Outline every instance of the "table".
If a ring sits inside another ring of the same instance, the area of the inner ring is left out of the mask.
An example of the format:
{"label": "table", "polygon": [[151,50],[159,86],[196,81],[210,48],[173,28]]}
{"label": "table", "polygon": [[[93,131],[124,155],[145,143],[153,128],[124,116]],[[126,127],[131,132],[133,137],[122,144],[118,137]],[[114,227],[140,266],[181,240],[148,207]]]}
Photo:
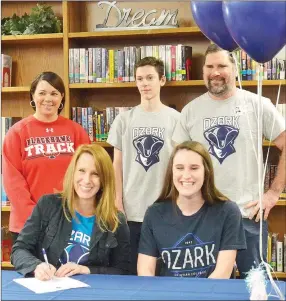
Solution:
{"label": "table", "polygon": [[[249,300],[249,295],[244,281],[237,279],[224,280],[168,277],[145,277],[129,276],[107,275],[78,275],[73,277],[88,284],[92,287],[66,290],[45,294],[37,294],[14,282],[13,279],[23,277],[14,271],[2,271],[2,300],[197,300],[201,299],[206,300]],[[282,292],[286,293],[286,282],[276,282],[279,286]],[[270,292],[269,284],[266,292]],[[277,300],[277,298],[272,298],[272,300]]]}

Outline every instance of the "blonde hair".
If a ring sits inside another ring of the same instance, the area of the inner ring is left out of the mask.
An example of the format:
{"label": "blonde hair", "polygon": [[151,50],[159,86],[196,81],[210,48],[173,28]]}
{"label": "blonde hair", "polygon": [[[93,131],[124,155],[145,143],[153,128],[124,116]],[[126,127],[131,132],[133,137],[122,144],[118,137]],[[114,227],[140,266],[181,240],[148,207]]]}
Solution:
{"label": "blonde hair", "polygon": [[65,174],[63,182],[62,203],[65,216],[70,222],[69,214],[75,219],[75,200],[77,196],[74,186],[74,177],[76,165],[78,160],[83,153],[88,153],[93,157],[96,169],[100,179],[100,188],[95,197],[95,213],[97,222],[100,228],[103,232],[108,231],[115,232],[119,224],[118,211],[115,205],[115,178],[114,171],[111,159],[105,149],[100,146],[93,144],[79,146],[75,152]]}
{"label": "blonde hair", "polygon": [[216,187],[214,183],[214,173],[212,161],[210,156],[208,152],[203,145],[198,142],[192,141],[186,141],[176,146],[173,151],[170,158],[167,169],[164,182],[163,188],[160,196],[157,201],[171,200],[175,202],[177,200],[179,193],[175,186],[173,182],[173,164],[174,158],[176,154],[179,150],[187,150],[192,151],[198,154],[202,157],[204,168],[204,181],[203,185],[201,189],[203,198],[207,203],[211,205],[215,202],[220,201],[225,201],[229,199],[221,193]]}

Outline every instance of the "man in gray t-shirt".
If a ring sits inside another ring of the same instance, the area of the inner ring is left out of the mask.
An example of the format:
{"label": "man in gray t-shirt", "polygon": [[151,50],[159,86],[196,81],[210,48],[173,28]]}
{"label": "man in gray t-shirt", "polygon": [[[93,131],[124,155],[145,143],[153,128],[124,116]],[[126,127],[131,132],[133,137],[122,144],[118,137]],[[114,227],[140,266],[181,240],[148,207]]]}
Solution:
{"label": "man in gray t-shirt", "polygon": [[130,269],[132,274],[137,274],[137,256],[142,222],[146,211],[148,207],[155,202],[160,195],[167,166],[173,147],[171,141],[173,131],[179,118],[180,113],[173,109],[163,105],[160,99],[160,89],[165,84],[164,67],[163,62],[153,57],[146,57],[139,62],[136,67],[136,84],[141,95],[141,104],[128,111],[119,114],[115,119],[112,125],[109,133],[107,142],[114,146],[114,167],[116,179],[116,202],[119,209],[124,212],[127,218],[130,230],[131,246],[131,264]]}
{"label": "man in gray t-shirt", "polygon": [[[270,188],[263,196],[262,200],[264,212],[264,219],[266,220],[271,209],[276,204],[285,185],[285,154],[286,150],[285,143],[285,122],[283,118],[278,112],[269,99],[262,97],[261,102],[262,113],[261,136],[258,136],[258,126],[257,117],[259,113],[258,106],[259,99],[256,94],[236,88],[235,79],[235,62],[228,52],[223,50],[213,43],[206,51],[205,62],[203,69],[204,79],[208,92],[190,102],[183,109],[172,138],[177,144],[190,139],[202,143],[208,149],[213,161],[216,185],[219,190],[238,205],[242,214],[247,246],[247,250],[237,252],[237,264],[242,278],[253,267],[260,263],[259,246],[259,191],[259,182],[258,163],[262,168],[263,162],[257,160],[258,146],[262,142],[263,136],[274,143],[282,152],[278,166],[277,175],[272,183]],[[265,260],[267,245],[267,223],[263,222],[263,255]]]}

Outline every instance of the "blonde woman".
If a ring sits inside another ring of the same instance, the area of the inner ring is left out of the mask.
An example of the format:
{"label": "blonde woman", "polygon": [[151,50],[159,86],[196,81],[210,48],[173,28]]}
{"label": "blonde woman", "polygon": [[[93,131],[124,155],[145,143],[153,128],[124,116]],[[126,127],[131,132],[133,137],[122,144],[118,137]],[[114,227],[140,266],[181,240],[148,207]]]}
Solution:
{"label": "blonde woman", "polygon": [[246,247],[241,215],[238,207],[235,203],[230,201],[216,189],[214,182],[214,173],[211,159],[207,150],[199,142],[185,142],[175,147],[170,159],[161,196],[158,201],[147,210],[142,227],[138,260],[138,276],[155,276],[157,259],[161,256],[163,263],[163,268],[160,274],[166,276],[213,278],[230,278],[235,262],[237,251]]}
{"label": "blonde woman", "polygon": [[94,145],[82,145],[76,151],[64,177],[63,191],[59,194],[44,195],[39,201],[16,241],[13,247],[11,259],[16,271],[24,275],[33,273],[37,279],[47,280],[54,276],[62,277],[77,274],[126,274],[128,270],[128,265],[130,249],[130,241],[129,230],[124,215],[115,208],[115,183],[113,167],[109,155],[102,147]]}

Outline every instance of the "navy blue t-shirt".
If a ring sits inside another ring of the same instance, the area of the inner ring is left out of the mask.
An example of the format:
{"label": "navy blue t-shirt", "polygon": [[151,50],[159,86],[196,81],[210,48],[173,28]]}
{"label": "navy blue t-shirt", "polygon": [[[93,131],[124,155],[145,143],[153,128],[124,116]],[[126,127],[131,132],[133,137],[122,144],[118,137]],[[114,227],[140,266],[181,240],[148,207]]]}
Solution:
{"label": "navy blue t-shirt", "polygon": [[239,208],[234,202],[228,201],[216,203],[213,205],[204,204],[196,213],[190,216],[184,216],[178,206],[169,201],[155,203],[149,207],[145,215],[141,230],[141,235],[139,247],[139,253],[155,257],[162,257],[164,265],[161,274],[166,276],[199,277],[206,278],[212,273],[215,268],[219,250],[233,250],[246,249],[246,245],[241,214]]}
{"label": "navy blue t-shirt", "polygon": [[88,261],[88,257],[90,252],[90,244],[91,236],[93,228],[95,221],[95,216],[85,217],[76,212],[76,220],[74,217],[72,220],[72,231],[70,239],[68,244],[60,257],[61,263],[64,264],[68,262],[74,262],[83,265]]}

